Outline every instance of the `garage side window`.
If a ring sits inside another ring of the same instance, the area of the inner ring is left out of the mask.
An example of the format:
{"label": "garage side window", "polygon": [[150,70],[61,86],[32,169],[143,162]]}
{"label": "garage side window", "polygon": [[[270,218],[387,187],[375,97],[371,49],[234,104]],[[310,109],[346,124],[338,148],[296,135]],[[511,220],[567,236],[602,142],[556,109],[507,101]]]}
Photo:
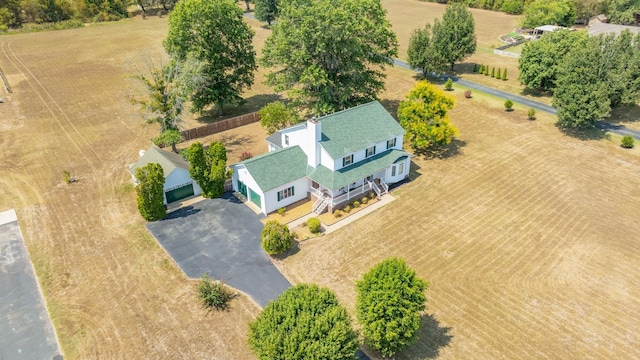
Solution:
{"label": "garage side window", "polygon": [[282,190],[277,193],[277,200],[280,201],[286,198],[290,197],[294,195],[294,188],[293,186],[286,189]]}

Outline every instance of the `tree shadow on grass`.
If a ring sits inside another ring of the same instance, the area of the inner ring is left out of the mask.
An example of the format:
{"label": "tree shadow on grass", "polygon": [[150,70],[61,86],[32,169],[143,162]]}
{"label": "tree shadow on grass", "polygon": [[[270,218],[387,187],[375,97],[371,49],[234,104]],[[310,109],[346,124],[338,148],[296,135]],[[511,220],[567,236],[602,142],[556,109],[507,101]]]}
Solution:
{"label": "tree shadow on grass", "polygon": [[397,110],[401,101],[400,100],[392,99],[383,99],[379,101],[383,107],[397,120]]}
{"label": "tree shadow on grass", "polygon": [[415,152],[416,155],[421,156],[428,160],[431,159],[444,159],[456,156],[463,154],[462,148],[466,146],[466,142],[462,140],[457,139],[453,139],[451,143],[443,146],[439,146],[427,149],[417,149]]}
{"label": "tree shadow on grass", "polygon": [[226,105],[224,108],[224,113],[222,116],[218,115],[218,108],[214,106],[206,110],[196,119],[199,123],[208,124],[222,120],[258,111],[267,104],[274,101],[281,100],[281,96],[277,94],[258,94],[243,100],[243,104],[236,106]]}
{"label": "tree shadow on grass", "polygon": [[442,327],[440,323],[432,314],[425,314],[421,316],[421,325],[415,342],[400,353],[398,355],[403,358],[412,360],[433,359],[440,356],[440,349],[449,345],[454,336],[450,334],[451,327]]}
{"label": "tree shadow on grass", "polygon": [[520,95],[525,96],[527,96],[537,98],[548,98],[552,96],[553,95],[551,92],[537,89],[524,88],[520,93]]}
{"label": "tree shadow on grass", "polygon": [[238,146],[242,145],[254,139],[250,136],[241,136],[229,134],[223,136],[218,140],[221,141],[226,147],[233,146]]}
{"label": "tree shadow on grass", "polygon": [[[607,130],[603,128],[599,128],[575,129],[570,129],[559,127],[556,123],[556,126],[564,135],[572,137],[583,141],[609,139],[610,135],[605,131]],[[604,123],[600,123],[604,126],[612,124]]]}

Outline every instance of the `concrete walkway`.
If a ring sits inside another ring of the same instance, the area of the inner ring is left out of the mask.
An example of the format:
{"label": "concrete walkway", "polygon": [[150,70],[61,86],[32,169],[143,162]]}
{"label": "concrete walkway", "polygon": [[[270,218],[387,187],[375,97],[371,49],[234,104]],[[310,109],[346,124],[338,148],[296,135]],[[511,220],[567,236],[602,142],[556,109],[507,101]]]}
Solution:
{"label": "concrete walkway", "polygon": [[21,233],[14,210],[0,212],[0,359],[4,360],[19,359],[46,359],[61,360],[62,356],[55,332],[51,322]]}
{"label": "concrete walkway", "polygon": [[[331,225],[322,224],[324,234],[329,234],[361,218],[382,207],[395,200],[395,198],[389,194],[386,194],[374,204],[368,206],[342,219]],[[316,213],[310,213],[287,224],[290,229],[292,229],[302,224],[312,217],[317,217]]]}

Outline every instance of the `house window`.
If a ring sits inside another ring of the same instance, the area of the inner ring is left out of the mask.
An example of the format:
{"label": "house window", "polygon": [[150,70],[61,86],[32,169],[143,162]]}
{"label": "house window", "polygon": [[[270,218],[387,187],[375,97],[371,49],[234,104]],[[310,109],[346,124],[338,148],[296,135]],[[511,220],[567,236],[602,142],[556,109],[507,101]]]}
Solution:
{"label": "house window", "polygon": [[286,198],[290,197],[294,195],[294,188],[293,186],[286,189],[282,190],[277,193],[277,200],[280,201]]}
{"label": "house window", "polygon": [[367,147],[365,157],[369,157],[375,155],[375,150],[376,150],[375,146],[373,146],[368,148]]}
{"label": "house window", "polygon": [[398,174],[401,175],[404,173],[404,163],[400,163],[398,167]]}
{"label": "house window", "polygon": [[347,156],[343,158],[343,167],[347,166],[353,163],[353,154],[348,156]]}
{"label": "house window", "polygon": [[289,145],[289,137],[288,135],[284,135],[284,137],[285,145]]}
{"label": "house window", "polygon": [[392,171],[391,176],[394,177],[396,176],[396,167],[395,165],[391,167]]}
{"label": "house window", "polygon": [[393,138],[387,141],[387,149],[389,149],[396,146],[396,138]]}

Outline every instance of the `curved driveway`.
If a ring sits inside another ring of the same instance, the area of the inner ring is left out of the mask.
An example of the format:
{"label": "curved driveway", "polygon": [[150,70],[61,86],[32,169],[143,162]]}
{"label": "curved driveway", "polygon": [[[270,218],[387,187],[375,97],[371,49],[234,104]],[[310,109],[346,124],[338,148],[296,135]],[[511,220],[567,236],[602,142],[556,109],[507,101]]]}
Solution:
{"label": "curved driveway", "polygon": [[262,307],[276,298],[291,285],[272,263],[260,246],[260,236],[263,226],[259,216],[228,192],[223,197],[216,199],[206,199],[169,213],[166,219],[146,224],[148,229],[173,258],[188,277],[196,279],[205,273],[247,294]]}

